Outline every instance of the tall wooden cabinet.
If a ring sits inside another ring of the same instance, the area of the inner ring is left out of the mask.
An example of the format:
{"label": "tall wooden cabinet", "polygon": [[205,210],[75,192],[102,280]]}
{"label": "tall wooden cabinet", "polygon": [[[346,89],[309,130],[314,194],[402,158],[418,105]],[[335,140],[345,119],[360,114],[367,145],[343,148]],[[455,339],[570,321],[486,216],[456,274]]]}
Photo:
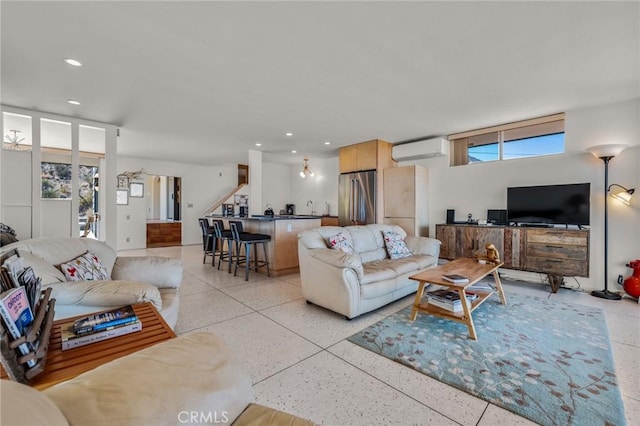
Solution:
{"label": "tall wooden cabinet", "polygon": [[378,139],[367,141],[340,148],[339,153],[339,169],[341,174],[369,170],[376,170],[376,223],[383,223],[384,214],[384,210],[383,202],[384,198],[383,177],[383,170],[397,166],[397,162],[393,160],[391,155],[392,151],[392,144],[388,142]]}
{"label": "tall wooden cabinet", "polygon": [[384,223],[397,225],[404,229],[407,235],[428,236],[428,172],[425,168],[413,165],[404,167],[388,168],[383,171],[384,203]]}

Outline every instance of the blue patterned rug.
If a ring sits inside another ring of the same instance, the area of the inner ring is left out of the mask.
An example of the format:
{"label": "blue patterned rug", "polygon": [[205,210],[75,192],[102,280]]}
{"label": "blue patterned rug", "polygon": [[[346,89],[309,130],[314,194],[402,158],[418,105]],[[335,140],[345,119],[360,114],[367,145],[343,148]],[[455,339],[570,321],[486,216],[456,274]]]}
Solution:
{"label": "blue patterned rug", "polygon": [[419,313],[415,322],[409,321],[411,307],[406,308],[352,336],[348,340],[367,349],[415,369],[427,375],[510,411],[543,425],[626,425],[624,409],[614,370],[613,358],[603,311],[598,308],[556,302],[541,298],[508,294],[506,306],[500,304],[498,296],[493,296],[473,313],[478,341],[469,340],[466,325]]}

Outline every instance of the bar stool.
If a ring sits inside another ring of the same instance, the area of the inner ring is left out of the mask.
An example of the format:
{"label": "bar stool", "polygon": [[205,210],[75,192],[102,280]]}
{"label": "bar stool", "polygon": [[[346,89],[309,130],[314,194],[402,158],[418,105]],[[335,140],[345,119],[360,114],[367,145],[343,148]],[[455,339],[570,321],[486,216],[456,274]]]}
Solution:
{"label": "bar stool", "polygon": [[203,249],[204,250],[203,265],[206,261],[206,257],[210,254],[213,258],[213,262],[215,262],[215,253],[213,247],[214,229],[209,224],[208,219],[204,218],[199,218],[199,223],[202,231]]}
{"label": "bar stool", "polygon": [[[251,246],[254,245],[254,258],[253,263],[257,272],[259,266],[266,266],[267,270],[267,275],[270,276],[270,274],[266,244],[271,241],[271,236],[265,234],[249,233],[243,232],[242,222],[238,221],[229,221],[231,230],[236,247],[236,258],[234,276],[237,274],[238,267],[241,263],[245,263],[245,281],[248,281],[249,271],[251,268]],[[265,261],[258,261],[257,250],[257,243],[261,243],[263,245]],[[241,256],[241,248],[244,247],[244,256]]]}
{"label": "bar stool", "polygon": [[[233,237],[231,231],[223,229],[223,220],[214,220],[213,223],[216,239],[215,244],[220,244],[219,254],[218,269],[220,269],[221,264],[223,260],[228,260],[228,272],[231,273],[231,265],[233,256],[232,245]],[[215,247],[214,250],[214,256],[212,266],[215,266]],[[224,248],[226,242],[228,249],[226,254]]]}

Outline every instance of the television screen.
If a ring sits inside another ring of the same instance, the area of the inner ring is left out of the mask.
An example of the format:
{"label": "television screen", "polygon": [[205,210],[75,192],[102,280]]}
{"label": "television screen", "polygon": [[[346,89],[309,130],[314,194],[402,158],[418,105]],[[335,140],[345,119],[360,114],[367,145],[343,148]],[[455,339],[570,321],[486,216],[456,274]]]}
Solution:
{"label": "television screen", "polygon": [[589,225],[590,215],[590,183],[518,187],[507,188],[507,215],[508,221],[518,224],[556,224]]}

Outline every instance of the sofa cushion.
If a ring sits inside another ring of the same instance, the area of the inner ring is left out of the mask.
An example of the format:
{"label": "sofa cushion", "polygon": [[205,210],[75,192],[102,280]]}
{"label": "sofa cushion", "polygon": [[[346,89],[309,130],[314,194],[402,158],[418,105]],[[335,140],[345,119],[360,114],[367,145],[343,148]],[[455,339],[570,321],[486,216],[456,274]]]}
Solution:
{"label": "sofa cushion", "polygon": [[386,249],[384,248],[384,244],[381,233],[375,231],[369,226],[351,226],[345,229],[347,229],[351,235],[354,249],[360,256],[363,263],[373,262],[387,257]]}
{"label": "sofa cushion", "polygon": [[405,258],[411,256],[411,253],[408,248],[400,234],[394,232],[388,231],[383,231],[383,235],[386,248],[388,254],[391,259],[398,259]]}
{"label": "sofa cushion", "polygon": [[344,232],[340,232],[334,235],[329,238],[329,242],[330,248],[336,250],[340,250],[350,255],[354,254],[354,249],[352,245],[347,237]]}
{"label": "sofa cushion", "polygon": [[113,280],[111,281],[95,281],[65,282],[52,285],[52,293],[51,297],[56,299],[57,305],[79,305],[113,307],[145,302],[150,302],[160,311],[163,305],[162,299],[159,290],[154,286],[134,281],[125,281]]}
{"label": "sofa cushion", "polygon": [[417,273],[422,268],[418,260],[414,256],[407,257],[398,259],[389,262],[389,266],[395,271],[397,275],[400,275],[408,273],[413,272]]}
{"label": "sofa cushion", "polygon": [[68,282],[69,281],[94,281],[109,280],[110,278],[109,274],[105,269],[97,255],[91,252],[87,252],[71,260],[60,265],[60,269],[64,274]]}
{"label": "sofa cushion", "polygon": [[189,420],[190,412],[201,413],[203,417],[198,419],[198,424],[208,418],[210,423],[217,419],[232,422],[253,399],[251,379],[238,358],[220,338],[211,333],[197,332],[166,341],[110,362],[80,375],[73,379],[48,388],[44,392],[60,409],[72,425],[145,425],[180,424]]}
{"label": "sofa cushion", "polygon": [[0,415],[0,424],[5,425],[37,425],[45,426],[54,425],[59,426],[68,425],[69,423],[60,410],[46,395],[26,385],[6,380],[0,380],[0,395],[2,395]]}
{"label": "sofa cushion", "polygon": [[36,276],[42,279],[42,285],[49,285],[67,281],[63,273],[57,268],[40,257],[34,255],[27,251],[19,250],[20,256],[24,258],[25,266],[31,266],[33,269]]}
{"label": "sofa cushion", "polygon": [[385,259],[366,263],[363,264],[364,275],[360,280],[360,285],[365,285],[376,282],[394,278],[396,277],[397,273],[392,267],[389,261],[391,259]]}

